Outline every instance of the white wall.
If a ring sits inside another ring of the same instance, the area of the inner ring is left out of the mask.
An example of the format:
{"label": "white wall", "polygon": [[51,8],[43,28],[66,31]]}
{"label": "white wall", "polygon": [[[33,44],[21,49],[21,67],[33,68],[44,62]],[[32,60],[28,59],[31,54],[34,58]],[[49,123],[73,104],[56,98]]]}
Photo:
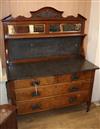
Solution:
{"label": "white wall", "polygon": [[[0,22],[0,104],[3,104],[8,103],[7,98],[6,86],[6,82],[7,78],[6,79],[6,74],[5,70],[2,70],[2,68],[1,65],[2,67],[1,60],[2,59],[3,59],[2,57],[3,47],[4,49],[3,44],[3,40],[2,29],[2,25],[1,20]],[[4,0],[0,0],[0,20],[3,18],[3,2],[2,1]],[[4,9],[6,10],[5,7]]]}
{"label": "white wall", "polygon": [[7,79],[6,76],[6,72],[3,72],[2,68],[1,59],[0,57],[0,104],[3,104],[8,103],[7,96],[6,87],[6,83]]}
{"label": "white wall", "polygon": [[6,89],[6,81],[2,81],[1,83],[0,81],[0,105],[3,104],[7,104],[8,102]]}
{"label": "white wall", "polygon": [[[100,67],[100,2],[92,0],[91,7],[90,21],[89,28],[88,40],[87,53],[87,59],[92,62],[96,64],[96,65]],[[97,70],[96,73],[94,84],[93,94],[92,99],[92,101],[100,101],[100,70]]]}

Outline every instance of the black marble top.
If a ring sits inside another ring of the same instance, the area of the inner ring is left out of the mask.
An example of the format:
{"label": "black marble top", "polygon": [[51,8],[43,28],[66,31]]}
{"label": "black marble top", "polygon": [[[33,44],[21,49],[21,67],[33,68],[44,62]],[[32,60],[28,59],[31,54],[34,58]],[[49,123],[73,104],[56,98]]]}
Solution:
{"label": "black marble top", "polygon": [[47,76],[59,75],[69,73],[79,72],[83,71],[92,70],[98,69],[98,67],[97,66],[93,64],[81,57],[77,58],[75,58],[65,59],[55,60],[42,62],[38,62],[24,63],[14,64],[10,64],[8,67],[8,80],[12,80],[23,79],[36,77]]}

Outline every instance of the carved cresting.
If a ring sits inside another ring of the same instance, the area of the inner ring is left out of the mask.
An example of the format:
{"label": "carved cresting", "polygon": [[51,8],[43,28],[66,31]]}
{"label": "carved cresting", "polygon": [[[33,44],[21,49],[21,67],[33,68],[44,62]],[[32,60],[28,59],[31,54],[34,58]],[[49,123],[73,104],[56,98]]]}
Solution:
{"label": "carved cresting", "polygon": [[42,8],[38,10],[33,12],[34,11],[30,11],[30,12],[32,16],[31,18],[43,18],[44,20],[44,18],[48,19],[55,18],[62,18],[63,11],[59,11],[51,7],[46,7]]}
{"label": "carved cresting", "polygon": [[31,17],[29,17],[21,16],[21,15],[16,17],[12,17],[12,15],[10,15],[6,17],[3,19],[1,20],[4,22],[11,21],[9,22],[13,21],[11,22],[15,21],[13,22],[27,21],[42,20],[53,20],[53,19],[57,20],[62,19],[60,20],[72,21],[76,21],[83,22],[87,19],[86,18],[79,14],[78,13],[77,17],[71,15],[66,17],[64,17],[62,16],[63,12],[63,11],[56,10],[55,8],[51,7],[45,7],[43,8],[42,8],[36,11],[30,11],[31,15]]}

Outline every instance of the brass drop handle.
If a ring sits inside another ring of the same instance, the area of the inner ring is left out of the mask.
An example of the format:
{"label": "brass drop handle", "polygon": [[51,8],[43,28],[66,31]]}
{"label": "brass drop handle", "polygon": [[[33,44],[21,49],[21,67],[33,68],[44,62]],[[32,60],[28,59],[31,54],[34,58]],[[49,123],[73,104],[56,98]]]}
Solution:
{"label": "brass drop handle", "polygon": [[75,73],[73,74],[72,75],[72,80],[78,80],[79,78],[77,74]]}
{"label": "brass drop handle", "polygon": [[32,106],[32,110],[41,109],[41,104],[37,103],[39,104],[33,104]]}
{"label": "brass drop handle", "polygon": [[69,87],[68,91],[71,92],[79,91],[80,90],[79,87],[75,86],[70,86],[72,87]]}
{"label": "brass drop handle", "polygon": [[39,86],[40,85],[40,81],[38,80],[34,80],[36,81],[32,81],[31,85],[33,86],[37,86],[35,85]]}
{"label": "brass drop handle", "polygon": [[36,80],[32,82],[32,87],[33,85],[35,89],[35,93],[36,95],[34,96],[38,96],[38,86],[40,85],[40,81]]}
{"label": "brass drop handle", "polygon": [[77,97],[75,96],[71,96],[72,97],[69,97],[68,101],[70,102],[68,103],[73,103],[77,102]]}

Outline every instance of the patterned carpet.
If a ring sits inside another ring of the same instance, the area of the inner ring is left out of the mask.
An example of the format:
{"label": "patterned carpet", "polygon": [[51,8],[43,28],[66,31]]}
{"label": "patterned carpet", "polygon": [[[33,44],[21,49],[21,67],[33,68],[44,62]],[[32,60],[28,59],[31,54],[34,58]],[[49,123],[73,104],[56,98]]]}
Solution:
{"label": "patterned carpet", "polygon": [[17,129],[100,129],[100,106],[96,107],[97,106],[92,105],[90,112],[87,113],[83,107],[71,108],[70,109],[66,108],[57,110],[47,111],[39,113],[36,113],[29,115],[22,116],[18,117],[18,126],[19,128]]}

